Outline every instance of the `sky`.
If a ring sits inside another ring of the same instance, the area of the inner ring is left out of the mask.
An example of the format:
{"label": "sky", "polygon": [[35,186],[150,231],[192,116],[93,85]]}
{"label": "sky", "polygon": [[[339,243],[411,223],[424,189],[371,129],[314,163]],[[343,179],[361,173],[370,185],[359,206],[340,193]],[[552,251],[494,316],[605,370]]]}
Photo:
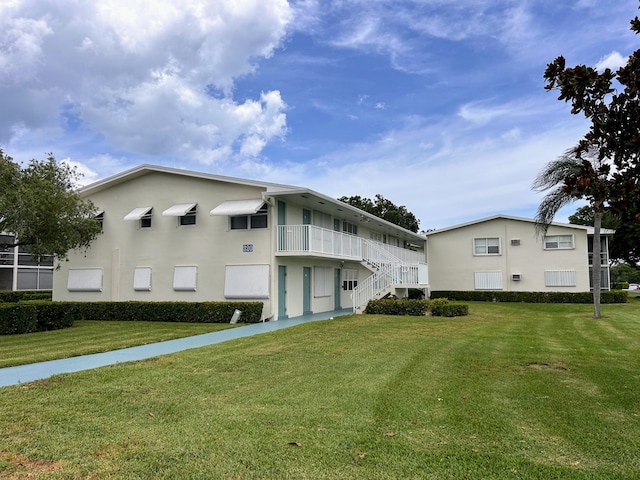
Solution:
{"label": "sky", "polygon": [[[422,230],[442,228],[498,214],[533,218],[543,193],[531,191],[532,182],[543,166],[577,143],[589,125],[543,87],[545,66],[562,54],[571,65],[618,68],[639,45],[639,40],[629,29],[629,21],[638,14],[638,0],[180,0],[101,0],[95,3],[72,0],[0,0],[0,148],[19,162],[46,158],[48,152],[78,168],[87,184],[145,163],[311,188],[331,197],[358,195],[372,199],[377,193],[416,214]],[[562,222],[579,207],[579,203],[562,210],[555,219]]]}

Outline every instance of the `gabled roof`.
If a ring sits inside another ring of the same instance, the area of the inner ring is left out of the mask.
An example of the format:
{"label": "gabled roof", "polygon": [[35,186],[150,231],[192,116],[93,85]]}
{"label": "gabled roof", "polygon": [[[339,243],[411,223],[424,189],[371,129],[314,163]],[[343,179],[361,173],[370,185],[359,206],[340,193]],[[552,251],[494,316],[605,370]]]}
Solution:
{"label": "gabled roof", "polygon": [[[425,234],[428,237],[437,234],[486,222],[496,220],[506,220],[526,222],[528,223],[535,224],[535,220],[527,218],[500,214],[452,226],[432,231]],[[594,227],[556,222],[553,222],[549,225],[581,230],[586,231],[588,235],[593,235],[594,231]],[[613,235],[616,230],[606,229],[602,228],[600,233],[603,235]]]}
{"label": "gabled roof", "polygon": [[261,181],[243,179],[162,166],[144,164],[98,181],[79,189],[80,195],[87,196],[125,182],[154,172],[158,172],[209,180],[263,188],[262,197],[267,201],[275,197],[294,196],[297,202],[312,209],[330,211],[338,217],[350,217],[352,222],[365,222],[373,228],[374,224],[383,231],[393,231],[394,235],[404,239],[419,240],[424,241],[424,236],[406,229],[368,213],[341,201],[307,188]]}
{"label": "gabled roof", "polygon": [[285,190],[298,189],[298,187],[288,185],[257,181],[225,176],[192,171],[183,169],[161,166],[144,164],[97,181],[82,188],[79,191],[81,195],[89,195],[113,186],[154,172],[158,172],[197,178],[218,181],[265,188],[267,191],[276,190]]}

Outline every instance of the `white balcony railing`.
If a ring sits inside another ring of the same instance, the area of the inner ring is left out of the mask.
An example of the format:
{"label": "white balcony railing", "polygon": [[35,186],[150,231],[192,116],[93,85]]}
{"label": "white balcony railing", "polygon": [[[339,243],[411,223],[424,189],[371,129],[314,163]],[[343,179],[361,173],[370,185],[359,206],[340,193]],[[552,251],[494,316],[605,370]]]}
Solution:
{"label": "white balcony railing", "polygon": [[[377,250],[385,251],[401,262],[408,263],[424,263],[425,259],[423,254],[413,251],[361,238],[356,236],[311,225],[279,225],[277,233],[277,253],[293,253],[304,254],[315,253],[338,257],[360,260],[381,255],[380,253],[375,253],[371,246],[375,246]],[[367,244],[371,245],[365,253]]]}
{"label": "white balcony railing", "polygon": [[344,258],[362,260],[362,255],[361,238],[354,236],[311,225],[278,225],[277,250],[278,253],[312,253]]}
{"label": "white balcony railing", "polygon": [[371,276],[359,282],[353,293],[354,309],[360,308],[376,295],[394,285],[426,285],[428,276],[424,254],[351,235],[311,225],[279,225],[277,232],[277,252],[284,254],[318,254],[338,258],[344,258],[366,263],[374,272]]}

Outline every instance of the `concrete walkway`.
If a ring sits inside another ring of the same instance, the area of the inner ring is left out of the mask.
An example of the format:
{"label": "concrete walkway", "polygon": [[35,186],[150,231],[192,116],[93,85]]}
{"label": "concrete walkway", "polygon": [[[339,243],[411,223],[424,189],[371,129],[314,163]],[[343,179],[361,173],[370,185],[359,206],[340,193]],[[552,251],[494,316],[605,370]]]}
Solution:
{"label": "concrete walkway", "polygon": [[324,320],[334,317],[353,313],[350,309],[308,315],[275,321],[247,325],[221,331],[128,348],[107,352],[49,361],[0,369],[0,387],[9,386],[48,378],[53,375],[81,371],[119,363],[142,360],[153,357],[214,344],[286,328],[312,321]]}

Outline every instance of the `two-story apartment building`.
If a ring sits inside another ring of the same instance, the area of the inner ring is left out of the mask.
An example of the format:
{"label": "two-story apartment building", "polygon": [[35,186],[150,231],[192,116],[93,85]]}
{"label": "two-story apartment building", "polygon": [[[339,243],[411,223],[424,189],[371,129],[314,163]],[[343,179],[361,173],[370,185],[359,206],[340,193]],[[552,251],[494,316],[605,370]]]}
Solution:
{"label": "two-story apartment building", "polygon": [[197,301],[256,300],[264,303],[263,317],[275,319],[347,308],[364,307],[370,298],[388,293],[405,296],[409,288],[429,288],[425,254],[425,237],[392,224],[349,205],[307,188],[226,177],[164,167],[144,165],[97,182],[82,189],[80,194],[99,207],[103,231],[86,252],[71,252],[69,261],[60,264],[53,281],[53,300],[96,301]]}
{"label": "two-story apartment building", "polygon": [[[427,233],[430,280],[430,290],[437,291],[504,290],[509,291],[553,291],[586,292],[591,288],[591,268],[593,260],[593,228],[578,225],[554,223],[550,225],[545,235],[541,236],[536,230],[534,221],[530,219],[501,215],[486,218],[438,230]],[[608,290],[610,286],[608,248],[608,239],[615,231],[603,229],[600,260],[602,268],[602,288]]]}

